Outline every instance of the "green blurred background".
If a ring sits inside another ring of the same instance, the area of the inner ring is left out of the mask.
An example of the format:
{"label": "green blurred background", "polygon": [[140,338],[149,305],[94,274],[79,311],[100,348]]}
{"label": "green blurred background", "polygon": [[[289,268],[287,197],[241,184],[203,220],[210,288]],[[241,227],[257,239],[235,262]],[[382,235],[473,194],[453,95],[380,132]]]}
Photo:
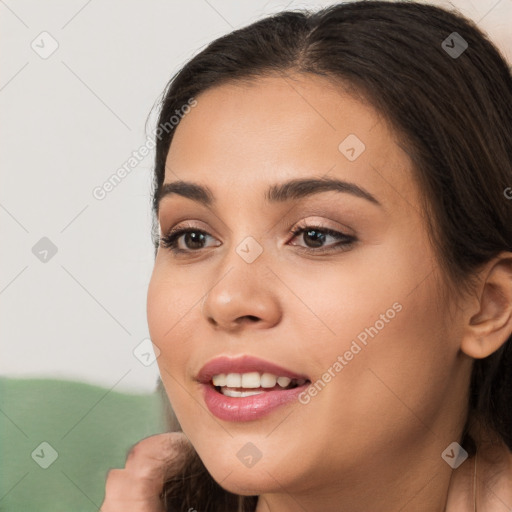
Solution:
{"label": "green blurred background", "polygon": [[159,390],[147,395],[128,394],[79,382],[44,379],[14,379],[1,377],[0,385],[0,512],[97,512],[103,500],[106,474],[110,468],[124,468],[126,454],[131,447],[145,437],[166,431],[163,401]]}

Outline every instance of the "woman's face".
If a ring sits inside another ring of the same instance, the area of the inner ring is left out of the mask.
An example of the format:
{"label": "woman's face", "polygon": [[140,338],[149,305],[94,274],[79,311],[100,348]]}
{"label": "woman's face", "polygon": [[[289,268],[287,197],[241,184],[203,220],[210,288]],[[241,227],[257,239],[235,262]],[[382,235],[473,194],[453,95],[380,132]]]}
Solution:
{"label": "woman's face", "polygon": [[[212,476],[226,489],[243,495],[278,492],[310,493],[313,488],[367,485],[374,470],[384,485],[401,468],[428,461],[433,470],[450,470],[439,455],[460,433],[469,368],[458,347],[459,318],[443,300],[439,270],[421,214],[420,191],[412,178],[411,161],[376,110],[342,92],[321,77],[299,75],[294,77],[266,77],[249,84],[223,85],[204,92],[178,126],[166,162],[165,185],[186,180],[211,191],[211,204],[169,190],[160,201],[159,220],[162,235],[179,226],[195,231],[174,241],[181,254],[160,246],[148,292],[148,318],[151,338],[161,351],[158,361],[162,379],[179,422]],[[308,379],[298,390],[273,387],[273,375]],[[341,180],[338,189],[309,185],[282,187],[291,180]],[[246,366],[236,364],[245,355],[279,366],[278,370],[245,357]],[[222,390],[204,381],[222,373],[236,376],[215,378]],[[221,356],[226,359],[201,372],[205,364]],[[259,381],[254,372],[271,374]],[[345,234],[341,238],[321,230]],[[238,381],[237,374],[253,374]],[[295,235],[289,233],[296,228],[305,228]]]}

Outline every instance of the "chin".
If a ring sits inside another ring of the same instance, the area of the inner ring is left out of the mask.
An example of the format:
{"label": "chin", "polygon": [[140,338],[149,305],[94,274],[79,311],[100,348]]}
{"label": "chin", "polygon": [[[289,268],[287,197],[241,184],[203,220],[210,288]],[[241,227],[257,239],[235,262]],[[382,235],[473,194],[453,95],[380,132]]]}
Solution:
{"label": "chin", "polygon": [[247,496],[251,496],[267,493],[282,492],[283,488],[292,488],[307,474],[306,465],[303,460],[300,465],[294,464],[290,466],[290,461],[297,458],[291,454],[286,452],[281,445],[281,451],[275,443],[271,443],[262,436],[235,436],[228,441],[211,446],[202,442],[199,446],[195,446],[198,454],[212,478],[223,488],[232,493]]}
{"label": "chin", "polygon": [[260,495],[264,493],[282,492],[283,487],[287,488],[281,480],[277,480],[273,475],[279,475],[278,468],[274,467],[266,471],[263,467],[257,471],[255,467],[241,469],[232,465],[226,473],[226,467],[218,468],[207,468],[212,477],[222,488],[231,493],[246,496]]}

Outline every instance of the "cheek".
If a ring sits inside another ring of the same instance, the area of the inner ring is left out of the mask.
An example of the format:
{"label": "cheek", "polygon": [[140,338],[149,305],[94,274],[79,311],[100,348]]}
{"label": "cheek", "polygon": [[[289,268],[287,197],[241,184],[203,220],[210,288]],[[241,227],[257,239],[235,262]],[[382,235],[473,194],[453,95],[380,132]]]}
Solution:
{"label": "cheek", "polygon": [[[317,393],[305,406],[322,426],[321,430],[334,432],[339,429],[356,445],[360,443],[387,442],[384,437],[396,428],[404,436],[412,440],[434,418],[449,390],[457,356],[457,327],[446,321],[447,305],[442,303],[436,281],[439,277],[439,269],[427,245],[419,251],[420,242],[416,241],[414,247],[375,247],[375,251],[368,250],[358,258],[346,258],[341,272],[331,272],[326,280],[324,268],[315,275],[310,273],[309,286],[315,282],[315,293],[311,293],[306,280],[297,282],[295,290],[299,296],[306,297],[308,306],[330,329],[323,326],[309,314],[308,319],[317,322],[301,326],[303,347],[316,380],[320,379]],[[376,432],[375,425],[383,427]]]}
{"label": "cheek", "polygon": [[170,392],[185,381],[185,369],[189,360],[193,337],[193,323],[188,320],[196,315],[196,307],[200,307],[200,303],[195,306],[197,298],[191,287],[176,281],[174,274],[156,265],[149,284],[147,296],[147,318],[149,331],[152,342],[160,349],[160,355],[157,359],[161,377],[170,398],[177,393]]}
{"label": "cheek", "polygon": [[196,346],[198,317],[202,297],[203,289],[193,276],[173,271],[157,258],[148,288],[147,299],[147,318],[149,331],[152,342],[160,349],[160,355],[157,359],[161,378],[174,410],[183,426],[183,413],[197,404],[190,398],[190,394],[184,391],[185,387],[189,386],[187,370]]}
{"label": "cheek", "polygon": [[[325,381],[324,373],[330,368],[335,377],[326,376],[331,381],[314,396],[308,405],[311,415],[315,417],[319,429],[334,434],[341,431],[350,443],[341,449],[346,456],[346,450],[352,451],[355,458],[358,453],[389,445],[390,435],[412,444],[426,432],[425,424],[430,426],[440,412],[443,402],[449,394],[457,356],[455,328],[445,327],[442,321],[443,307],[439,303],[439,295],[432,276],[418,286],[418,272],[410,275],[403,271],[398,279],[380,276],[380,280],[358,297],[354,295],[341,309],[332,307],[340,313],[333,328],[339,333],[334,344],[318,344],[318,349],[311,353],[321,373],[315,377]],[[342,356],[342,363],[337,359]]]}
{"label": "cheek", "polygon": [[194,311],[200,307],[201,291],[190,278],[180,279],[179,272],[171,270],[157,259],[148,288],[147,297],[147,319],[152,341],[157,344],[162,352],[169,350],[170,346],[175,345],[177,341],[187,339],[183,337],[191,333],[185,331],[190,327],[190,317],[198,314]]}

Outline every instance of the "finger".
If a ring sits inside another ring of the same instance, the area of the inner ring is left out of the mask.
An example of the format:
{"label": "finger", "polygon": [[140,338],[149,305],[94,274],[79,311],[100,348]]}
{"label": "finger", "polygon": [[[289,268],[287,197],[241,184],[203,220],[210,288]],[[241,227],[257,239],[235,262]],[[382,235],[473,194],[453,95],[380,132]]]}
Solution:
{"label": "finger", "polygon": [[162,468],[178,468],[180,464],[184,461],[191,448],[190,443],[184,434],[180,432],[174,432],[170,433],[164,433],[150,436],[136,443],[129,451],[126,458],[125,465],[126,469],[133,472],[142,478],[150,479],[160,475]]}
{"label": "finger", "polygon": [[163,512],[163,507],[160,496],[166,477],[178,471],[184,461],[191,446],[185,435],[177,432],[152,435],[137,443],[128,451],[124,469],[110,469],[106,476],[105,499],[101,508],[101,512],[129,512],[133,510],[139,512]]}
{"label": "finger", "polygon": [[160,498],[160,490],[151,489],[147,483],[125,469],[111,469],[108,474],[105,490],[105,498],[100,510],[104,512],[164,512],[163,504]]}

